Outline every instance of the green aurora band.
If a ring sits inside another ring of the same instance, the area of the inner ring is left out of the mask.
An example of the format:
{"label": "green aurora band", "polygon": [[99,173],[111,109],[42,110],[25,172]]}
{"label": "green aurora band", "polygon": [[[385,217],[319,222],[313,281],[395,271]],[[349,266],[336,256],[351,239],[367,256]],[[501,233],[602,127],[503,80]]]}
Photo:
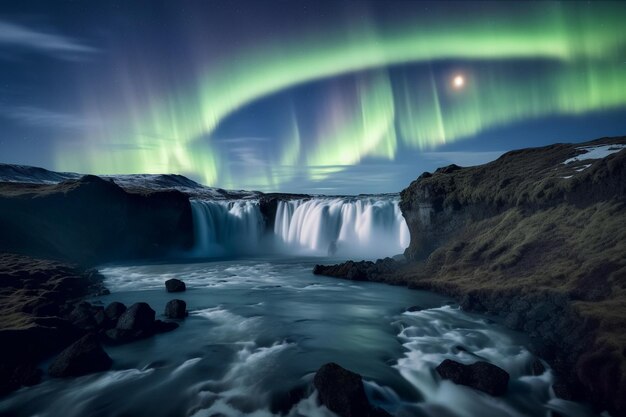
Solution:
{"label": "green aurora band", "polygon": [[[214,65],[193,85],[166,97],[149,97],[148,106],[139,106],[130,92],[127,103],[120,103],[119,124],[93,132],[89,140],[57,149],[55,165],[57,169],[108,174],[134,172],[153,173],[174,172],[199,176],[205,184],[226,187],[250,187],[264,190],[275,189],[290,178],[289,170],[303,170],[311,180],[320,180],[367,157],[393,159],[401,146],[417,149],[426,149],[474,135],[484,130],[522,120],[553,115],[573,115],[626,106],[626,67],[616,60],[626,48],[626,33],[623,29],[624,9],[619,3],[597,4],[592,14],[576,3],[563,4],[527,3],[522,13],[462,19],[441,24],[416,17],[390,27],[365,21],[356,26],[303,34],[289,39],[258,44],[254,50],[239,50]],[[279,154],[267,162],[273,167],[242,174],[229,169],[227,157],[211,137],[221,122],[254,101],[301,84],[353,73],[355,93],[348,104],[339,104],[340,122],[319,121],[322,127],[313,137],[303,137],[296,117],[297,109],[289,109]],[[468,62],[467,70],[459,70],[468,80],[463,89],[452,89],[450,78],[435,77],[428,64],[446,60]],[[532,66],[521,80],[510,81],[511,69],[517,62],[549,62],[537,68]],[[412,63],[419,68],[397,79],[389,75],[390,66]],[[92,109],[102,119],[103,113]]]}

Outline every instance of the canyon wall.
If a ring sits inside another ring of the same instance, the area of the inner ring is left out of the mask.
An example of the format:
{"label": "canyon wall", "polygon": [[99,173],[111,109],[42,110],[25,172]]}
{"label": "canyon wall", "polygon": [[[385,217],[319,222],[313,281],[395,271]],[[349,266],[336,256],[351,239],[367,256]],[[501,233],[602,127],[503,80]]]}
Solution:
{"label": "canyon wall", "polygon": [[158,257],[188,250],[193,244],[193,228],[190,203],[186,195],[178,191],[159,191],[127,192],[113,182],[99,177],[89,175],[55,184],[0,183],[0,252],[9,252],[48,257],[86,264],[94,264],[116,260]]}

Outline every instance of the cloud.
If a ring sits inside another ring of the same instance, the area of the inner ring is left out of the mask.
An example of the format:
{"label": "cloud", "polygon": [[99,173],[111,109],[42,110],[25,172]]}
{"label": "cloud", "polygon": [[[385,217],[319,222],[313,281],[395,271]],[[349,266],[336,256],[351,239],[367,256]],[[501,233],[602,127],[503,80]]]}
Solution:
{"label": "cloud", "polygon": [[0,116],[13,120],[23,125],[38,127],[47,127],[67,129],[80,129],[92,126],[91,122],[83,117],[79,117],[68,113],[57,112],[35,107],[23,106],[12,107],[4,106],[0,108]]}
{"label": "cloud", "polygon": [[84,59],[88,56],[98,52],[98,49],[83,43],[75,39],[50,32],[41,31],[17,24],[0,20],[0,45],[16,48],[31,50],[46,54],[59,59],[72,60],[77,60]]}

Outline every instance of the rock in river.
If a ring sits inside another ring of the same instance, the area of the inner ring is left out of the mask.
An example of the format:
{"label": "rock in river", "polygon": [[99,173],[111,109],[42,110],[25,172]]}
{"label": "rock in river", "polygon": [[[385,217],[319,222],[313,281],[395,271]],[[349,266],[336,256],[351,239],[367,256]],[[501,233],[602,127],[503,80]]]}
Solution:
{"label": "rock in river", "polygon": [[174,278],[166,281],[165,280],[165,284],[167,292],[182,292],[186,290],[186,286],[184,282],[180,280]]}
{"label": "rock in river", "polygon": [[130,307],[118,318],[117,328],[123,330],[133,330],[150,331],[152,330],[155,318],[155,312],[147,303],[141,302],[137,302]]}
{"label": "rock in river", "polygon": [[186,302],[182,300],[178,299],[174,299],[169,301],[166,305],[165,310],[165,314],[168,318],[175,319],[180,319],[185,318],[187,314],[186,307]]}
{"label": "rock in river", "polygon": [[501,396],[505,394],[508,388],[509,374],[501,368],[487,362],[479,361],[470,365],[463,364],[450,359],[445,359],[436,369],[439,375],[444,379],[448,379],[457,384],[468,386],[494,396]]}
{"label": "rock in river", "polygon": [[341,417],[391,417],[388,413],[381,409],[372,406],[369,402],[366,396],[361,376],[355,373],[345,369],[335,363],[329,363],[322,366],[315,375],[313,383],[319,394],[320,402],[330,410]]}
{"label": "rock in river", "polygon": [[51,364],[49,368],[49,374],[54,377],[60,377],[79,376],[94,372],[109,370],[112,364],[112,360],[100,345],[96,336],[92,334],[88,334],[69,346],[58,355]]}

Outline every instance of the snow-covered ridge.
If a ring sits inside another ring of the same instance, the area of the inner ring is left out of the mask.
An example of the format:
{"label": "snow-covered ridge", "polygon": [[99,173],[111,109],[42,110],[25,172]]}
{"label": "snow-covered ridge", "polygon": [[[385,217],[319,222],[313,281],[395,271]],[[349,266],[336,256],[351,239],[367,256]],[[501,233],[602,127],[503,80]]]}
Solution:
{"label": "snow-covered ridge", "polygon": [[[194,181],[184,176],[175,174],[131,174],[127,175],[100,175],[100,177],[111,180],[121,187],[127,190],[178,190],[196,198],[215,199],[242,199],[257,198],[261,193],[253,191],[234,191],[205,186]],[[38,184],[55,184],[65,181],[81,178],[82,174],[66,172],[56,172],[37,167],[8,164],[0,164],[0,182],[8,182]]]}

